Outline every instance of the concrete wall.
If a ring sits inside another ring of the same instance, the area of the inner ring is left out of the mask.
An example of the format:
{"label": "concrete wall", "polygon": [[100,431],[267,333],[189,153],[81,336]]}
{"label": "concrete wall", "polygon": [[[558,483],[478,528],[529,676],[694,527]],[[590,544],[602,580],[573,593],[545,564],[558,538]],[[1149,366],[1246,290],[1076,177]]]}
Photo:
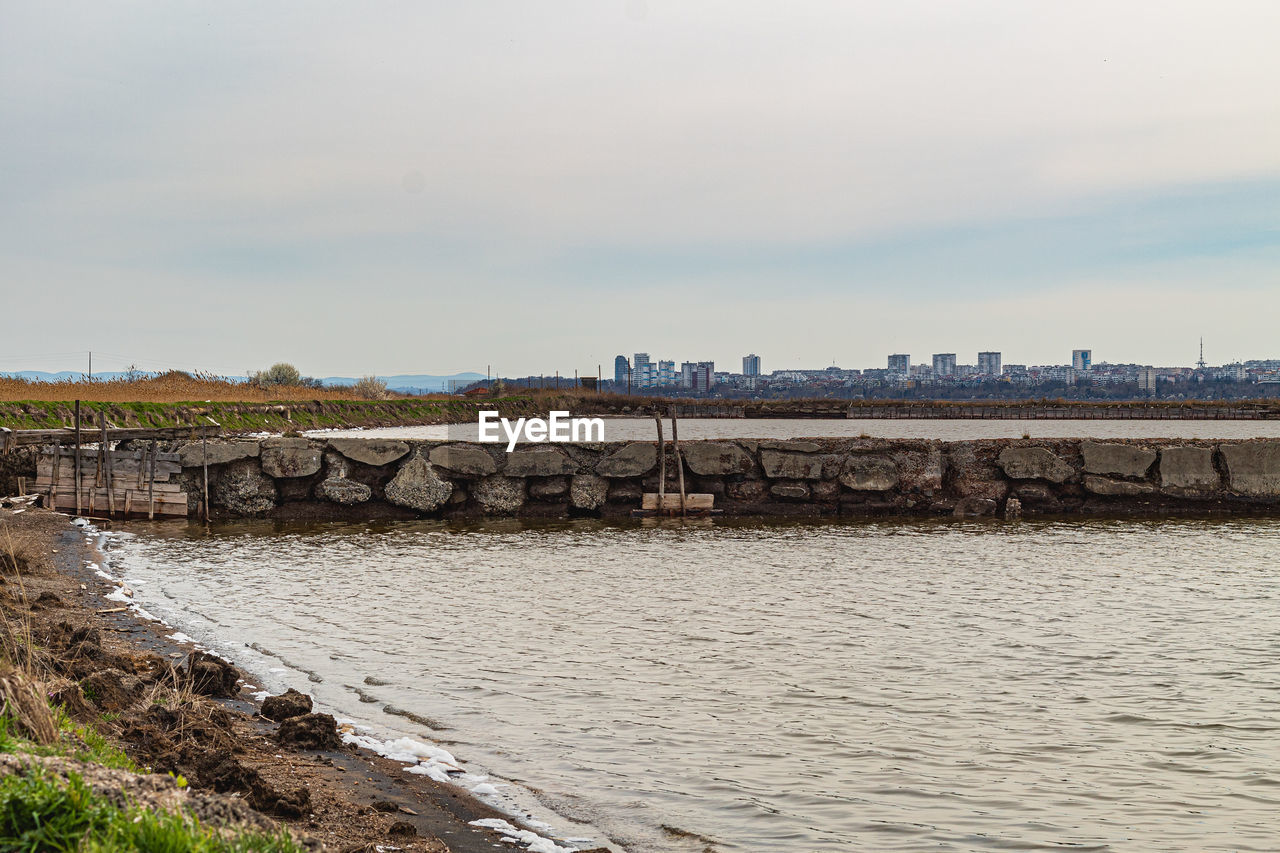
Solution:
{"label": "concrete wall", "polygon": [[[1280,511],[1280,441],[1197,441],[993,440],[952,442],[863,439],[818,439],[783,441],[703,441],[682,444],[687,491],[714,493],[717,508],[738,516],[984,516],[1020,511],[1026,515],[1061,514],[1162,515]],[[501,445],[361,439],[279,438],[209,444],[211,508],[215,516],[263,516],[279,518],[552,517],[625,515],[639,506],[642,493],[657,491],[657,448],[654,442],[524,446],[509,455]],[[203,484],[203,452],[199,443],[179,447],[193,516]],[[675,464],[668,444],[667,492],[677,491]]]}

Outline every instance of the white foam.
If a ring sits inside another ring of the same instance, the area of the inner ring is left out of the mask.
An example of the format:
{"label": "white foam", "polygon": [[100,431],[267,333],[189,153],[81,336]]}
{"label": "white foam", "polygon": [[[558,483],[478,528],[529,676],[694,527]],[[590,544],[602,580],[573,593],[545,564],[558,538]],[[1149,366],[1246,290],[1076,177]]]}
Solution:
{"label": "white foam", "polygon": [[574,853],[574,848],[560,846],[553,841],[528,830],[519,829],[505,820],[491,818],[471,821],[469,825],[495,830],[503,833],[518,842],[526,845],[526,849],[532,853]]}

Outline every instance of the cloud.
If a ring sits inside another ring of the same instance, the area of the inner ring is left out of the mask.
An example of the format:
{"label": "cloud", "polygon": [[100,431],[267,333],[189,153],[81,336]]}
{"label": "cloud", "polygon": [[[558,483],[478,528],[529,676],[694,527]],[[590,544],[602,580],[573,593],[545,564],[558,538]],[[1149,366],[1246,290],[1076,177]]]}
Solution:
{"label": "cloud", "polygon": [[[542,369],[644,345],[665,322],[681,331],[670,352],[698,349],[706,329],[650,308],[645,293],[713,309],[724,328],[754,339],[705,348],[795,351],[797,358],[830,358],[796,325],[756,328],[779,294],[809,310],[892,293],[897,316],[987,326],[986,299],[1052,294],[1083,279],[1141,293],[1153,277],[1251,294],[1275,267],[1274,197],[1280,175],[1280,64],[1272,43],[1280,8],[1269,2],[1131,4],[964,2],[648,2],[421,4],[222,4],[202,10],[166,4],[8,5],[0,42],[0,275],[81,300],[112,294],[100,317],[153,350],[197,350],[213,361],[227,345],[220,323],[237,317],[249,358],[315,360],[310,373],[464,369],[490,359]],[[174,343],[153,330],[191,322],[188,304],[207,305],[211,319]],[[423,346],[411,330],[448,317]],[[292,312],[305,320],[283,331],[268,320]],[[217,309],[218,300],[257,307],[255,315]],[[980,297],[941,307],[955,287]],[[484,328],[469,334],[455,319],[480,317]],[[6,328],[20,347],[37,333]],[[338,335],[351,346],[342,351],[319,342]],[[1135,339],[1159,346],[1150,330]]]}

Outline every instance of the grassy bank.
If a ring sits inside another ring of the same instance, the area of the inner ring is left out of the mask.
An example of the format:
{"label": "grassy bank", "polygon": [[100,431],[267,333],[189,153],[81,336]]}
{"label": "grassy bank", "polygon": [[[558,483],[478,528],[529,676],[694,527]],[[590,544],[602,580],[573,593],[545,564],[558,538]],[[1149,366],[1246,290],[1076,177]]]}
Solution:
{"label": "grassy bank", "polygon": [[[418,425],[474,421],[479,409],[495,409],[508,417],[528,416],[545,411],[552,402],[531,396],[476,401],[454,397],[424,398],[378,401],[333,400],[279,401],[264,403],[242,402],[115,402],[89,401],[81,403],[82,418],[90,417],[95,425],[101,412],[117,427],[172,427],[205,423],[207,417],[222,425],[224,432],[280,431],[331,428]],[[66,401],[28,401],[0,402],[0,425],[12,429],[48,429],[73,425],[74,403]]]}
{"label": "grassy bank", "polygon": [[[207,825],[175,801],[187,786],[181,777],[172,777],[168,792],[138,791],[139,796],[129,797],[127,777],[141,778],[142,770],[91,727],[74,724],[61,707],[51,707],[29,678],[14,668],[0,678],[6,699],[0,722],[0,756],[10,773],[0,780],[0,849],[39,851],[181,851],[216,853],[251,850],[266,853],[302,853],[303,849],[286,830],[238,829]],[[28,693],[26,704],[15,696]]]}
{"label": "grassy bank", "polygon": [[[260,819],[238,803],[209,808],[210,797],[192,794],[181,775],[152,775],[101,733],[120,715],[93,711],[87,701],[93,690],[66,677],[67,664],[47,642],[47,631],[35,625],[23,607],[45,607],[52,600],[47,592],[30,601],[26,579],[50,569],[47,530],[13,530],[8,523],[0,527],[0,572],[4,616],[0,640],[0,851],[166,851],[302,853],[304,849],[285,829]],[[156,690],[153,702],[171,702],[169,694]],[[207,820],[214,814],[227,816],[228,820]],[[77,720],[66,703],[74,706]]]}

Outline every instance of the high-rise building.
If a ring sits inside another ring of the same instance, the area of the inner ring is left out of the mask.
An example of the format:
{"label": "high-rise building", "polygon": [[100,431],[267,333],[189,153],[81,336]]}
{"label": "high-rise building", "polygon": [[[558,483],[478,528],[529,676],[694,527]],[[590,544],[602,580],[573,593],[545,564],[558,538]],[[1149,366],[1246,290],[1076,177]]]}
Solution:
{"label": "high-rise building", "polygon": [[1138,370],[1138,383],[1139,389],[1145,392],[1154,394],[1157,389],[1157,371],[1151,367],[1143,367]]}
{"label": "high-rise building", "polygon": [[1075,349],[1072,354],[1072,367],[1079,371],[1086,371],[1090,369],[1091,365],[1091,350],[1087,349]]}
{"label": "high-rise building", "polygon": [[615,359],[615,373],[614,380],[617,385],[624,388],[628,382],[628,375],[630,371],[630,364],[624,355],[618,355]]}
{"label": "high-rise building", "polygon": [[688,389],[693,388],[695,375],[697,364],[692,362],[684,362],[681,366],[681,371],[679,383],[680,387]]}
{"label": "high-rise building", "polygon": [[760,356],[753,354],[749,354],[743,358],[743,375],[747,377],[758,377],[760,374]]}
{"label": "high-rise building", "polygon": [[651,387],[653,380],[651,374],[651,370],[653,366],[650,361],[648,353],[635,353],[632,362],[632,387],[643,388]]}
{"label": "high-rise building", "polygon": [[714,373],[714,362],[698,362],[695,368],[693,379],[693,390],[701,392],[710,392],[715,380]]}
{"label": "high-rise building", "polygon": [[910,358],[909,354],[890,354],[888,357],[888,370],[892,372],[907,374],[910,369]]}
{"label": "high-rise building", "polygon": [[951,376],[955,374],[956,362],[956,353],[940,353],[933,355],[932,359],[933,363],[933,371],[936,376]]}
{"label": "high-rise building", "polygon": [[675,362],[671,360],[659,360],[657,370],[656,384],[663,386],[670,386],[676,384]]}
{"label": "high-rise building", "polygon": [[1002,371],[1002,356],[1000,352],[978,352],[977,372],[982,375],[999,376]]}

